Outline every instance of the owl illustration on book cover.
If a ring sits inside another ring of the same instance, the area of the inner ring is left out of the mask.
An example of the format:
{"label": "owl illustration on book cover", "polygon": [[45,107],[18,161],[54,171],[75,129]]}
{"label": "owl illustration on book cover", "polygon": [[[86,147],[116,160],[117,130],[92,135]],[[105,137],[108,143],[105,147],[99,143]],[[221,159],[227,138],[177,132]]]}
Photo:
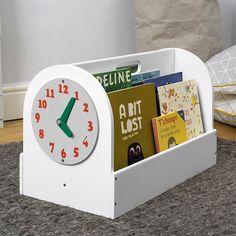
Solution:
{"label": "owl illustration on book cover", "polygon": [[128,165],[131,165],[140,161],[144,159],[144,158],[141,146],[139,143],[135,142],[135,143],[130,144],[128,148]]}

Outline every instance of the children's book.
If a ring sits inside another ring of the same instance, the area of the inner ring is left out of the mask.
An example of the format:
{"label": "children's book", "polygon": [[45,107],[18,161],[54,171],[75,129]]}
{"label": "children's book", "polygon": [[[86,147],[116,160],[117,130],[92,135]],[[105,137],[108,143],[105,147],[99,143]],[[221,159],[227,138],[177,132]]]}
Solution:
{"label": "children's book", "polygon": [[148,84],[146,85],[138,86],[117,91],[108,93],[113,112],[114,120],[114,170],[116,171],[127,166],[135,163],[146,158],[155,154],[155,146],[153,136],[151,119],[157,116],[156,109],[156,105],[155,84]]}
{"label": "children's book", "polygon": [[151,71],[137,74],[132,75],[132,82],[133,86],[139,85],[144,83],[144,81],[150,79],[155,78],[159,76],[160,76],[160,70],[153,70],[155,71]]}
{"label": "children's book", "polygon": [[183,110],[184,112],[188,139],[195,137],[203,133],[203,126],[201,113],[199,99],[198,95],[197,84],[195,80],[182,81],[184,82],[175,83],[159,87],[158,88],[158,93],[160,108],[161,115],[165,115],[170,112]]}
{"label": "children's book", "polygon": [[182,72],[177,72],[179,73],[175,73],[162,76],[156,77],[149,79],[148,79],[144,81],[145,85],[147,83],[154,83],[156,87],[158,87],[170,84],[179,82],[183,81],[183,77]]}
{"label": "children's book", "polygon": [[188,140],[186,131],[186,127],[183,110],[176,112],[172,112],[166,115],[163,115],[152,119],[153,132],[154,136],[156,151],[157,153],[165,150],[184,142]]}
{"label": "children's book", "polygon": [[[167,85],[168,84],[175,83],[183,81],[182,71],[177,73],[170,74],[163,76],[157,77],[150,79],[145,80],[144,83],[146,84],[150,83],[154,83],[156,87],[157,88],[161,86]],[[158,95],[156,95],[157,99],[157,113],[158,115],[162,114],[160,112],[159,106],[160,108],[158,97]],[[157,93],[157,90],[156,91]]]}
{"label": "children's book", "polygon": [[101,84],[107,93],[108,92],[119,90],[130,87],[132,87],[131,72],[131,68],[125,68],[117,70],[102,73],[94,74],[94,76]]}

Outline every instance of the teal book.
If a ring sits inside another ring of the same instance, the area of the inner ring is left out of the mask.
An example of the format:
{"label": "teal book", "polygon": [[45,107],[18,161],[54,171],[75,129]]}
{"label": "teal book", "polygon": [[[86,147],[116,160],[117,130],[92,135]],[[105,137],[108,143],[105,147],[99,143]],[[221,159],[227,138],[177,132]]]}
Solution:
{"label": "teal book", "polygon": [[139,85],[144,83],[144,81],[150,79],[155,78],[160,76],[160,70],[153,70],[155,71],[151,71],[137,74],[132,75],[132,82],[133,86]]}
{"label": "teal book", "polygon": [[131,68],[124,68],[118,70],[100,73],[94,74],[93,76],[98,80],[105,90],[106,92],[110,92],[123,89],[125,88],[132,87],[131,72]]}

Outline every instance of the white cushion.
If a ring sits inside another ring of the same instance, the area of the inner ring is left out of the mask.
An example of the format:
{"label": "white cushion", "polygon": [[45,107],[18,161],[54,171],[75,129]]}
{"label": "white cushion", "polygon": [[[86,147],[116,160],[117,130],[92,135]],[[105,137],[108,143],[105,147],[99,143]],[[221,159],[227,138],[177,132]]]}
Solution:
{"label": "white cushion", "polygon": [[227,49],[211,58],[206,64],[208,68],[211,79],[213,84],[214,94],[214,111],[215,119],[222,122],[235,126],[236,126],[236,46]]}

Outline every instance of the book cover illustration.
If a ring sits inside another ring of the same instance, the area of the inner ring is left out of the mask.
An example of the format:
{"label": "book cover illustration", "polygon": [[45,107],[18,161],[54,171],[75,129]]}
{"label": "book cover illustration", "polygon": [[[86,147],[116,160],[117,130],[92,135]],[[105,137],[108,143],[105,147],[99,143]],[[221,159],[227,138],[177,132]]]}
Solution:
{"label": "book cover illustration", "polygon": [[186,130],[186,126],[185,121],[184,114],[183,110],[176,112],[172,112],[166,115],[163,115],[152,119],[153,132],[154,136],[156,151],[157,153],[168,149],[179,144],[184,142],[188,140]]}
{"label": "book cover illustration", "polygon": [[194,138],[203,133],[203,126],[199,100],[197,86],[195,79],[181,82],[158,87],[158,94],[161,114],[164,115],[174,111],[184,110],[185,120],[187,132],[188,139]]}
{"label": "book cover illustration", "polygon": [[[144,81],[145,84],[152,83],[154,83],[156,87],[157,88],[161,86],[167,85],[173,83],[175,83],[183,81],[183,76],[182,72],[177,72],[179,73],[175,73],[162,76],[153,78],[152,79],[148,79]],[[159,106],[160,108],[158,97],[158,95],[156,95],[157,97],[157,111],[158,115],[161,115]],[[157,93],[157,90],[156,91]]]}
{"label": "book cover illustration", "polygon": [[144,81],[150,79],[155,78],[160,76],[160,70],[155,70],[153,71],[145,72],[137,74],[132,75],[131,77],[132,81],[132,85],[134,86],[139,85],[144,83]]}
{"label": "book cover illustration", "polygon": [[101,73],[94,74],[93,76],[98,80],[105,90],[107,92],[109,92],[119,90],[130,87],[132,87],[131,72],[131,68],[126,68],[128,67],[121,69],[118,70]]}
{"label": "book cover illustration", "polygon": [[149,79],[148,79],[144,81],[145,85],[147,83],[154,83],[156,87],[158,87],[166,85],[173,83],[175,83],[183,81],[183,76],[182,72],[177,72],[179,73],[175,73],[162,76],[156,77]]}
{"label": "book cover illustration", "polygon": [[155,84],[146,84],[148,85],[137,86],[135,87],[109,93],[108,94],[112,108],[113,112],[114,120],[114,169],[115,171],[137,162],[155,154],[155,146],[153,136],[151,119],[157,116],[156,111],[156,105]]}

